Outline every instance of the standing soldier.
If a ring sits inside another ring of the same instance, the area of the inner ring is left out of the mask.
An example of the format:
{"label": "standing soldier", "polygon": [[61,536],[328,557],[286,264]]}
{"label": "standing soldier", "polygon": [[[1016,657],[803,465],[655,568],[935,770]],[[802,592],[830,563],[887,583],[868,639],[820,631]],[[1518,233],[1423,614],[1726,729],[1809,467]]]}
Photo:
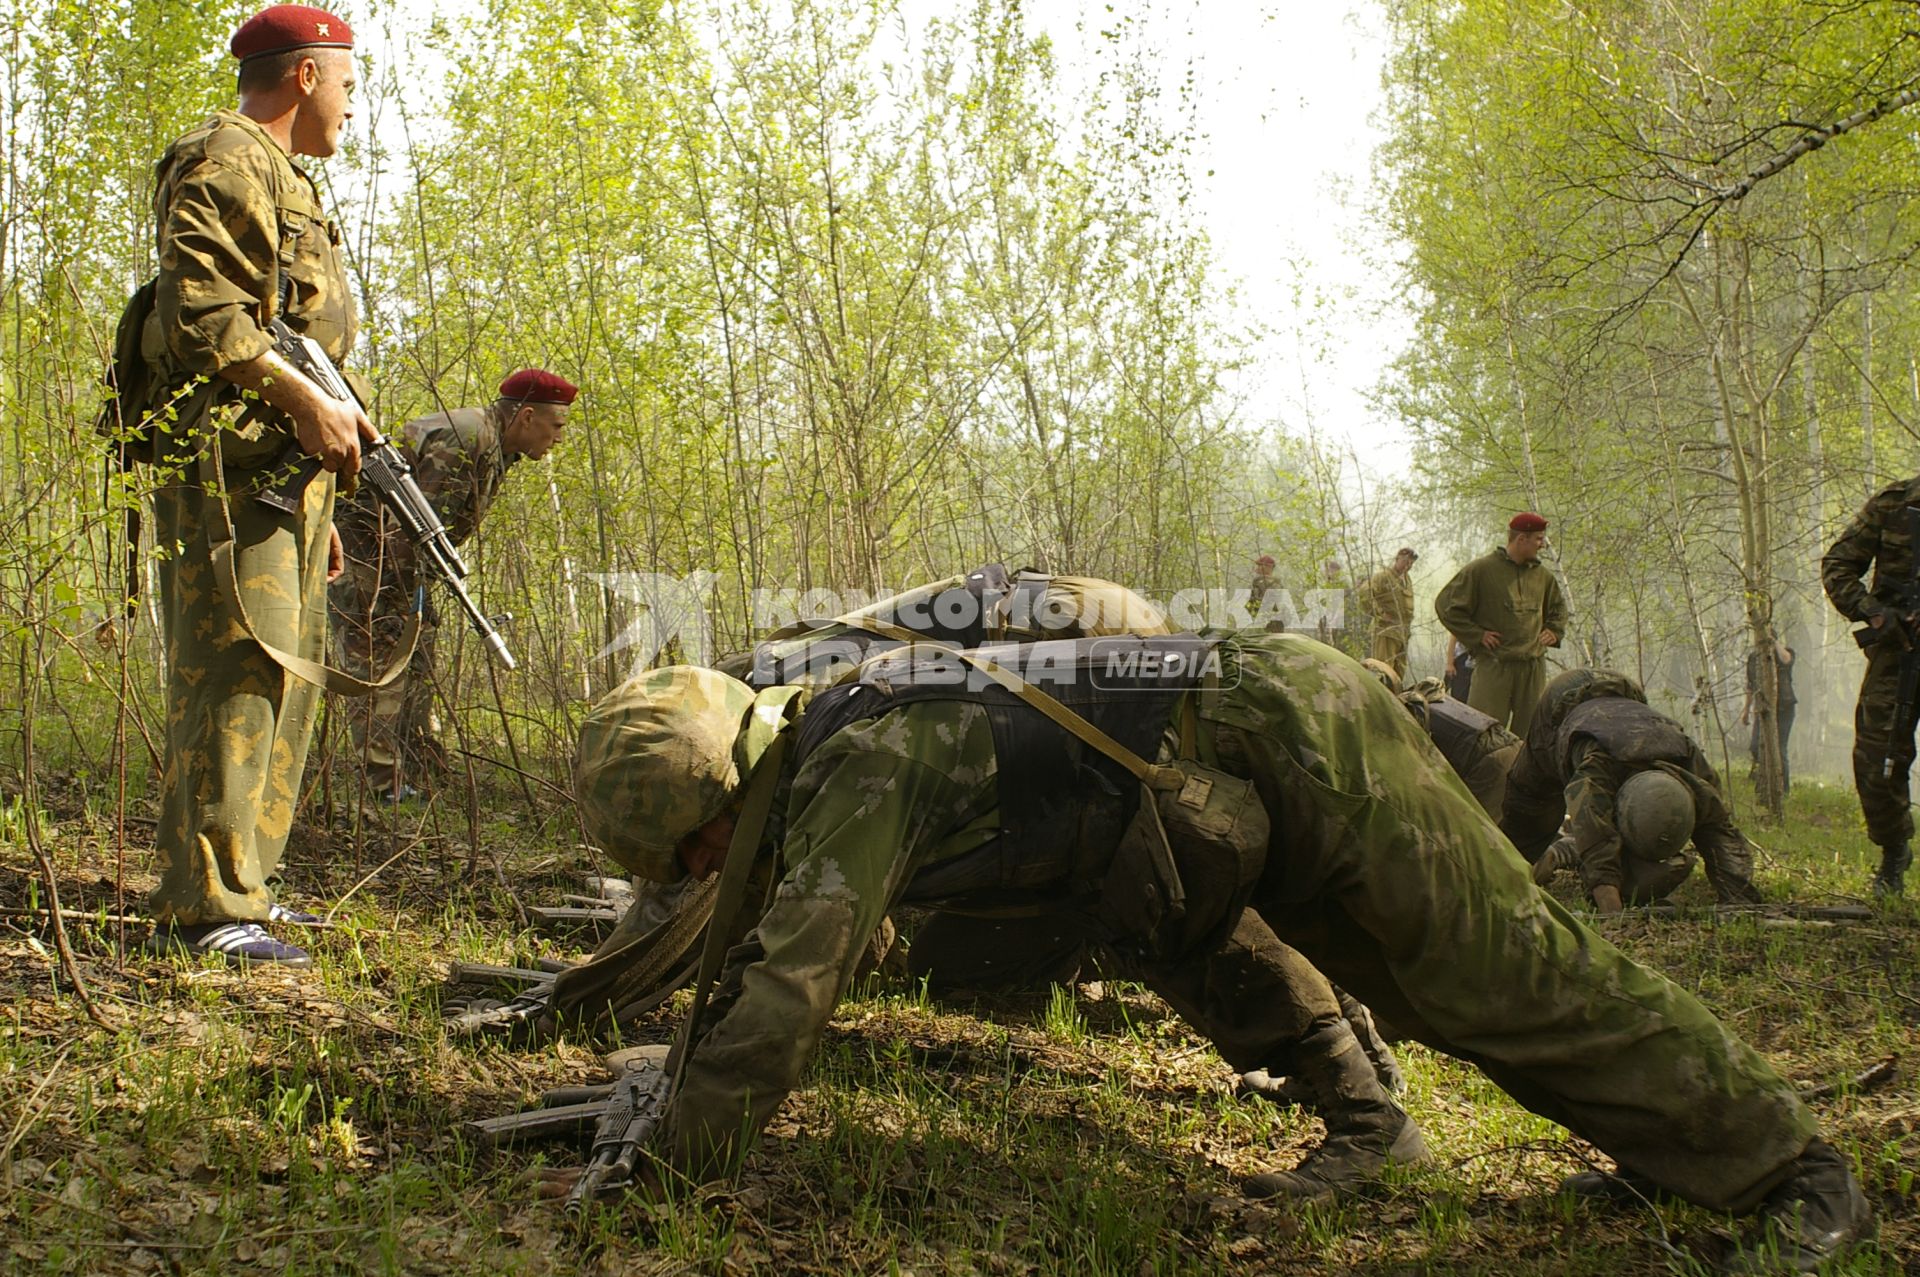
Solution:
{"label": "standing soldier", "polygon": [[[540,369],[525,369],[506,378],[491,406],[440,411],[407,423],[400,439],[421,489],[434,506],[456,547],[471,537],[493,503],[507,470],[523,457],[541,460],[559,440],[577,389],[561,377]],[[343,663],[363,676],[384,667],[414,605],[417,584],[411,545],[369,491],[342,507],[339,522],[347,569],[329,590],[330,608]],[[352,718],[355,743],[366,762],[368,786],[396,800],[415,793],[406,780],[446,768],[433,707],[434,629],[425,625],[405,674],[373,695]]]}
{"label": "standing soldier", "polygon": [[[1776,732],[1783,794],[1790,786],[1789,740],[1796,712],[1797,700],[1792,681],[1795,650],[1774,638],[1770,643],[1776,690],[1774,727]],[[1752,724],[1750,751],[1758,784],[1762,750],[1762,715],[1754,714],[1763,693],[1764,666],[1759,652],[1749,652],[1746,663],[1745,694],[1740,720],[1742,725]]]}
{"label": "standing soldier", "polygon": [[1419,556],[1411,547],[1401,547],[1392,563],[1376,572],[1359,592],[1358,603],[1371,622],[1371,658],[1392,668],[1397,678],[1405,678],[1413,608],[1413,591],[1409,570]]}
{"label": "standing soldier", "polygon": [[[1910,845],[1913,833],[1908,780],[1915,753],[1913,716],[1896,721],[1900,667],[1916,640],[1916,532],[1920,532],[1920,481],[1919,477],[1889,486],[1871,498],[1828,550],[1822,561],[1822,585],[1835,608],[1848,620],[1865,622],[1869,629],[1858,632],[1869,658],[1856,707],[1853,773],[1870,839],[1881,849],[1881,864],[1871,884],[1876,895],[1901,895],[1905,873],[1912,861]],[[1871,590],[1862,581],[1870,566],[1875,571]]]}
{"label": "standing soldier", "polygon": [[1315,634],[1317,640],[1357,659],[1357,644],[1352,639],[1349,625],[1352,609],[1344,565],[1338,559],[1328,559],[1323,566],[1323,582],[1322,593],[1328,606],[1321,608]]}
{"label": "standing soldier", "polygon": [[1545,685],[1545,650],[1558,645],[1569,621],[1565,597],[1558,579],[1539,560],[1547,527],[1545,517],[1526,511],[1510,520],[1507,545],[1467,564],[1439,592],[1434,606],[1441,623],[1476,659],[1467,702],[1525,737],[1534,707]]}
{"label": "standing soldier", "polygon": [[[333,399],[274,351],[267,324],[277,316],[319,344],[337,364],[350,352],[358,323],[337,248],[340,237],[311,178],[291,157],[333,155],[350,112],[355,74],[349,25],[322,9],[282,4],[257,13],[234,33],[229,48],[239,61],[237,111],[222,110],[172,143],[156,166],[157,275],[140,345],[156,390],[146,406],[159,424],[155,458],[176,472],[153,496],[156,543],[169,549],[157,562],[167,669],[167,742],[156,844],[159,880],[149,899],[157,924],[148,948],[294,966],[311,965],[307,952],[269,936],[264,921],[318,921],[278,905],[267,887],[291,827],[320,688],[289,673],[268,647],[316,662],[325,652],[325,582],[340,569],[340,544],[331,530],[336,475],[357,475],[362,441],[376,436],[358,405]],[[324,468],[298,492],[292,514],[256,499],[263,482],[286,468],[275,463],[295,445]]]}
{"label": "standing soldier", "polygon": [[1249,586],[1248,611],[1250,616],[1258,616],[1265,597],[1273,587],[1276,562],[1272,555],[1263,554],[1254,560],[1255,570]]}

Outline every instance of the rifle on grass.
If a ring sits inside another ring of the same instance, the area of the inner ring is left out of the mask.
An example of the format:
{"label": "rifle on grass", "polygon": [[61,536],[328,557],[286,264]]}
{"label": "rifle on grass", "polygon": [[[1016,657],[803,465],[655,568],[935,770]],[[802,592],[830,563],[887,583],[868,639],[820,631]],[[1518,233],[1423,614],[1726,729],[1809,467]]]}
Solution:
{"label": "rifle on grass", "polygon": [[[429,576],[442,582],[452,593],[492,658],[510,671],[516,663],[499,631],[468,595],[464,582],[469,573],[434,509],[418,485],[404,456],[383,434],[363,446],[360,479],[374,490],[381,504],[392,513]],[[365,407],[324,350],[310,338],[295,332],[277,316],[269,324],[275,351],[329,396]],[[319,470],[319,460],[301,452],[296,444],[279,460],[280,477],[256,494],[260,502],[288,513],[297,512],[304,487]],[[424,585],[415,604],[424,608]]]}

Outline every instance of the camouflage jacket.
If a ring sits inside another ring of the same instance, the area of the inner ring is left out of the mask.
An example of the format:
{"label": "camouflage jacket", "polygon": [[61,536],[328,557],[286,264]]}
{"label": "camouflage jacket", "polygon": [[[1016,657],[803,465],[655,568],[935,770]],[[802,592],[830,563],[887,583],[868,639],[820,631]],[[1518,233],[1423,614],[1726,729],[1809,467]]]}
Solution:
{"label": "camouflage jacket", "polygon": [[[726,1172],[794,1087],[852,977],[865,940],[917,873],[981,847],[1000,836],[996,758],[987,712],[977,704],[922,699],[834,733],[799,766],[785,795],[779,884],[753,935],[729,954],[686,1078],[668,1105],[659,1151],[675,1167],[700,1179]],[[1258,781],[1263,801],[1278,801],[1273,835],[1290,839],[1288,866],[1274,873],[1276,888],[1300,899],[1322,885],[1316,878],[1352,838],[1374,839],[1388,855],[1415,854],[1403,844],[1409,819],[1435,837],[1499,837],[1465,788],[1397,700],[1358,666],[1299,636],[1240,630],[1221,648],[1227,666],[1218,695],[1200,700],[1202,751],[1216,750],[1222,770]]]}
{"label": "camouflage jacket", "polygon": [[[340,231],[325,215],[314,180],[253,121],[235,112],[222,111],[171,144],[156,166],[155,210],[158,266],[155,308],[142,333],[142,354],[158,372],[157,390],[168,395],[191,379],[260,357],[272,346],[265,325],[278,312],[281,271],[291,279],[288,323],[314,339],[338,364],[347,360],[357,332],[357,316],[338,250]],[[223,397],[222,424],[237,424],[238,436],[223,445],[228,462],[243,465],[276,457],[291,438],[291,423],[279,412],[256,402],[242,414],[237,393]]]}
{"label": "camouflage jacket", "polygon": [[[1539,635],[1544,628],[1564,637],[1569,618],[1565,596],[1557,577],[1538,560],[1522,565],[1509,558],[1504,548],[1499,548],[1467,564],[1441,589],[1435,600],[1435,611],[1444,627],[1480,659],[1533,660],[1545,654]],[[1488,653],[1481,644],[1486,632],[1498,633],[1502,645]]]}
{"label": "camouflage jacket", "polygon": [[[1502,823],[1517,847],[1525,851],[1537,850],[1550,840],[1569,811],[1589,789],[1611,794],[1629,774],[1663,764],[1689,771],[1698,749],[1678,725],[1640,700],[1628,696],[1603,694],[1576,702],[1542,732],[1530,731],[1527,743],[1510,774]],[[1575,848],[1583,881],[1589,889],[1597,885],[1621,886],[1621,841],[1610,819],[1585,821]]]}
{"label": "camouflage jacket", "polygon": [[1410,574],[1400,574],[1385,566],[1374,574],[1357,593],[1358,606],[1377,626],[1395,629],[1405,634],[1410,630],[1414,599]]}
{"label": "camouflage jacket", "polygon": [[[1896,605],[1895,593],[1913,578],[1915,548],[1902,512],[1909,505],[1920,505],[1920,477],[1892,484],[1870,498],[1821,559],[1821,578],[1824,589],[1836,610],[1850,621],[1864,621]],[[1874,575],[1870,589],[1863,580],[1871,567]]]}
{"label": "camouflage jacket", "polygon": [[[473,535],[497,496],[507,470],[521,458],[506,453],[502,441],[503,406],[496,404],[483,408],[461,408],[417,418],[402,427],[400,442],[423,492],[434,507],[455,545],[463,544]],[[403,567],[411,561],[411,549],[395,536],[383,548],[378,540],[392,524],[371,490],[364,490],[335,514],[350,559],[372,564],[382,557]]]}

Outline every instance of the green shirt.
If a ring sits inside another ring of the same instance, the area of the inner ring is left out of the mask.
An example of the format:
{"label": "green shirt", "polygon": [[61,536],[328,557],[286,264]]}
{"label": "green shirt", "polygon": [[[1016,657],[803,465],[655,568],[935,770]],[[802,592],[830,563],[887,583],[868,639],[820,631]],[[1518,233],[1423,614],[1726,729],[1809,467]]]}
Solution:
{"label": "green shirt", "polygon": [[[169,394],[195,376],[208,376],[263,355],[273,344],[266,325],[278,311],[282,260],[292,283],[287,315],[292,326],[314,339],[337,364],[346,360],[358,331],[355,309],[338,249],[339,229],[324,215],[317,187],[309,175],[252,120],[235,112],[221,111],[171,144],[156,167],[155,211],[158,258],[155,308],[142,335],[142,355],[158,370],[157,387]],[[240,437],[224,445],[228,461],[246,462],[279,454],[292,434],[285,416],[259,403],[241,417],[236,401],[222,408],[226,424],[238,424]]]}
{"label": "green shirt", "polygon": [[[1550,628],[1556,636],[1554,646],[1566,632],[1568,613],[1564,593],[1556,576],[1537,560],[1521,565],[1510,558],[1503,547],[1468,563],[1439,591],[1434,606],[1442,625],[1479,659],[1490,656],[1503,661],[1533,660],[1545,655],[1540,631]],[[1489,631],[1500,636],[1501,644],[1489,653],[1481,641]]]}

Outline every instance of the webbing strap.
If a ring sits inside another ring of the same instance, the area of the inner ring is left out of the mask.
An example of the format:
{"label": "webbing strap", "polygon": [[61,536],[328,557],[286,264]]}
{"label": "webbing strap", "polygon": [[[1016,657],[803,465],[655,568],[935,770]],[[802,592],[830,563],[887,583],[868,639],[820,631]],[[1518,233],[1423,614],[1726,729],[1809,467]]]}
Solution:
{"label": "webbing strap", "polygon": [[952,652],[1082,742],[1119,764],[1144,784],[1161,789],[1177,789],[1185,780],[1179,770],[1149,763],[1078,714],[1037,689],[1014,672],[985,657],[872,618],[852,615],[837,618],[837,622],[910,644],[935,646]]}
{"label": "webbing strap", "polygon": [[416,606],[402,634],[399,651],[386,669],[370,681],[284,650],[262,639],[246,610],[235,567],[236,535],[226,493],[219,426],[212,429],[211,446],[200,454],[201,484],[220,513],[207,532],[216,585],[230,597],[243,632],[289,674],[345,697],[365,697],[391,684],[402,673],[413,653],[423,624],[423,611]]}
{"label": "webbing strap", "polygon": [[699,1025],[730,941],[732,927],[741,905],[771,809],[790,735],[784,732],[776,736],[750,775],[720,874],[691,1005],[683,1022],[672,1055],[672,1090],[678,1092],[698,1039]]}

